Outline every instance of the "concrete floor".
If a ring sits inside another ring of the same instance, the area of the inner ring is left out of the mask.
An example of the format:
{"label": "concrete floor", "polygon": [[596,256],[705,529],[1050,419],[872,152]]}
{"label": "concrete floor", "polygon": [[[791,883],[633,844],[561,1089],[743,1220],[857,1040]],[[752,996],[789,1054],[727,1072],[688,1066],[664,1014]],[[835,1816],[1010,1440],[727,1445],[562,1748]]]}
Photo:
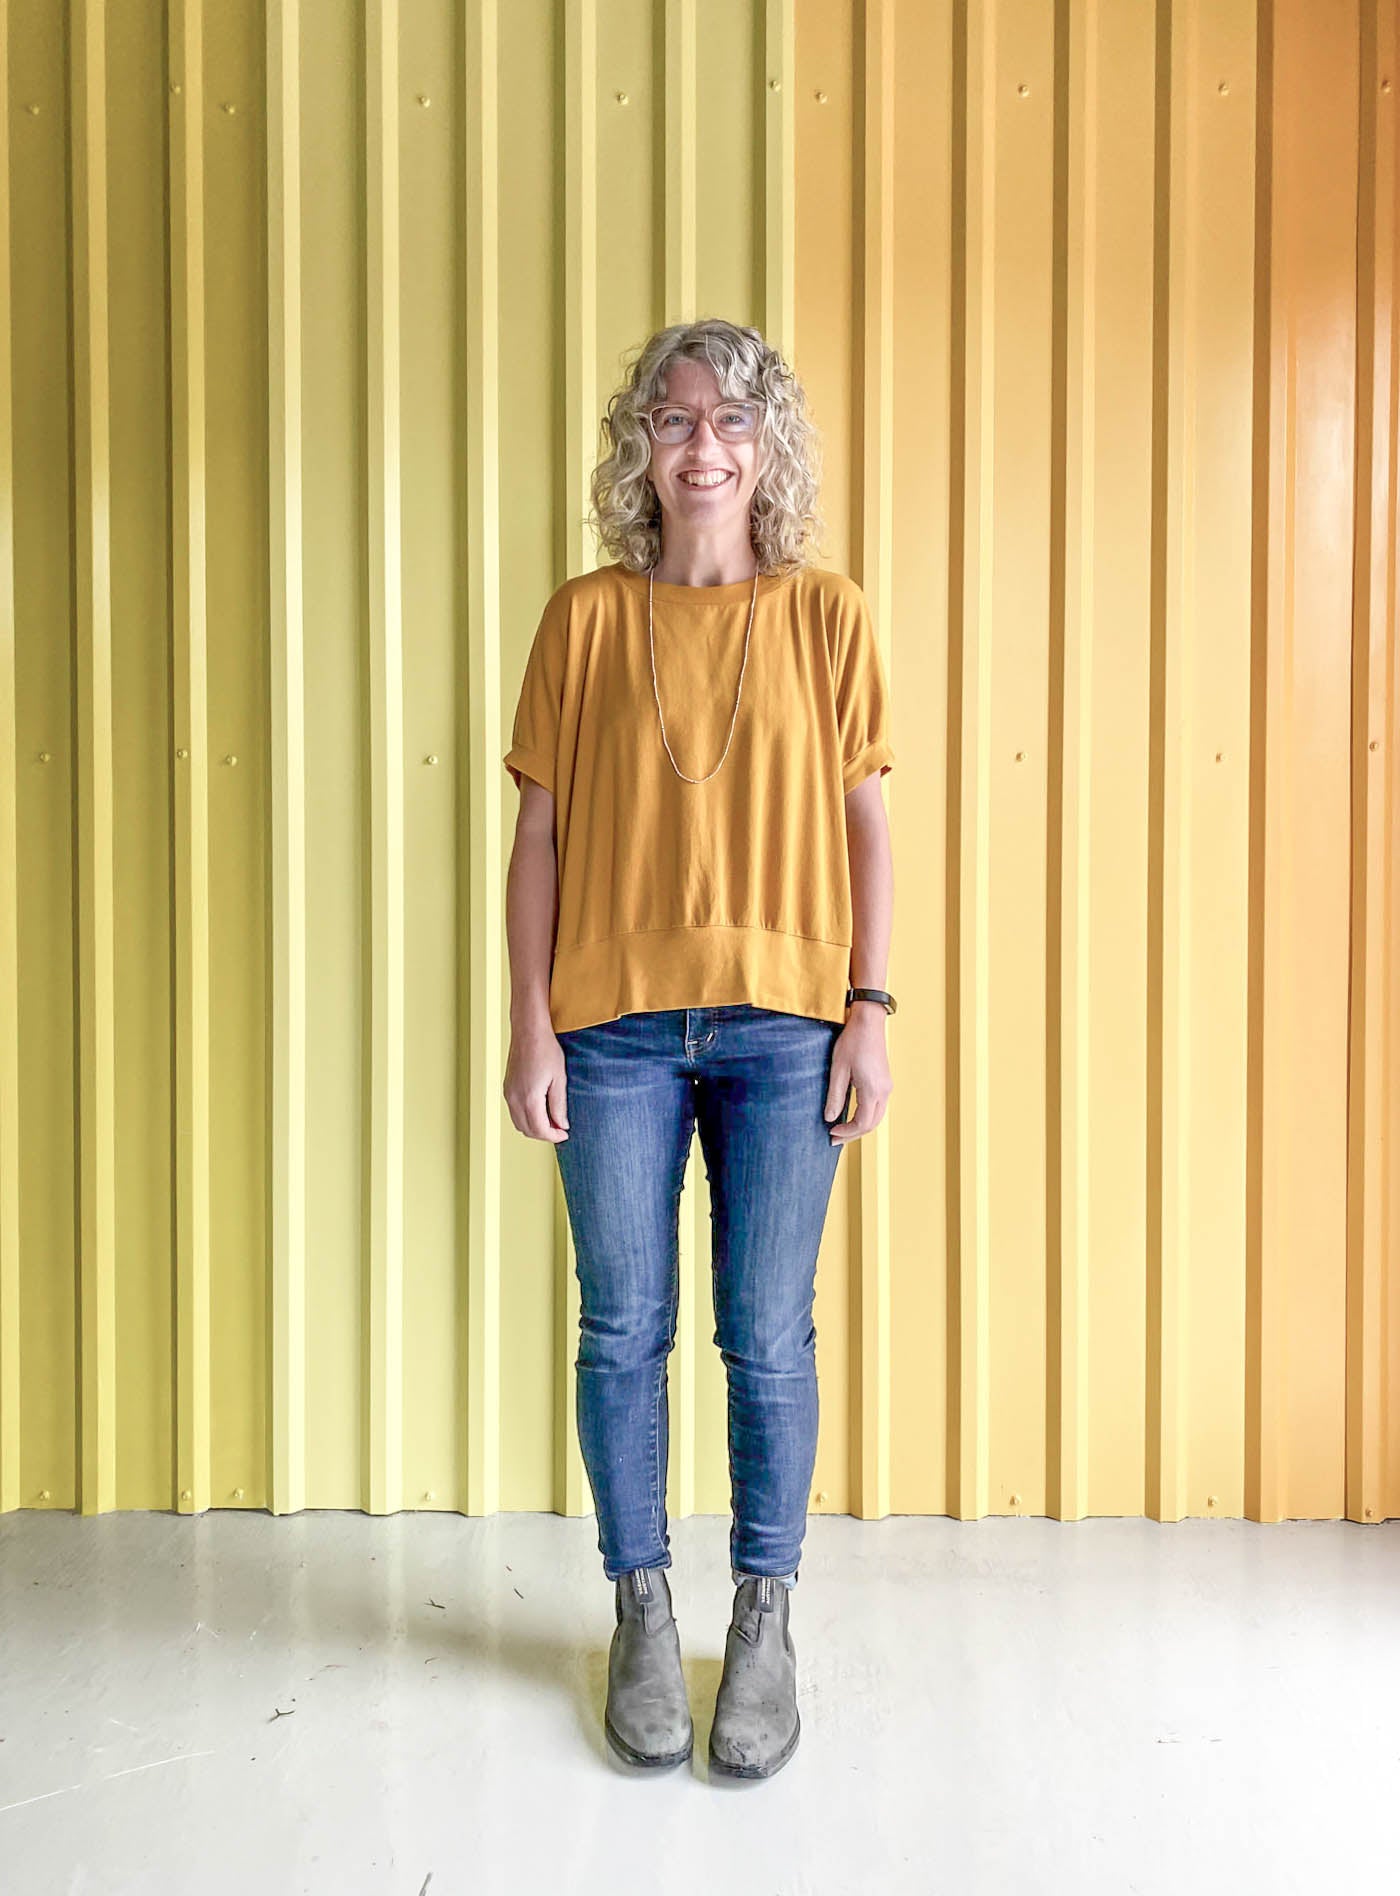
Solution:
{"label": "concrete floor", "polygon": [[767,1783],[708,1782],[704,1753],[728,1620],[727,1518],[696,1518],[672,1525],[673,1594],[696,1722],[695,1759],[657,1776],[614,1763],[600,1731],[614,1595],[601,1573],[592,1518],[216,1514],[199,1517],[22,1513],[0,1517],[0,1889],[8,1896],[92,1891],[130,1896],[474,1896],[643,1892],[808,1896],[948,1890],[958,1896],[1323,1894],[1400,1888],[1400,1525],[1191,1523],[811,1519],[792,1618],[804,1736],[791,1762]]}

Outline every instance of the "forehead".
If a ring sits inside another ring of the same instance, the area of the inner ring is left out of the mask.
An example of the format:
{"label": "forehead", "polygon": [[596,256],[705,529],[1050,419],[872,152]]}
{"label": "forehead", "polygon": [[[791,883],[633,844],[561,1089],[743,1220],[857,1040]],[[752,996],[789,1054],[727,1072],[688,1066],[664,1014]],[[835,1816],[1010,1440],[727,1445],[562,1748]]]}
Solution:
{"label": "forehead", "polygon": [[663,399],[682,402],[711,402],[722,398],[723,394],[716,374],[708,362],[683,358],[671,362],[665,375]]}

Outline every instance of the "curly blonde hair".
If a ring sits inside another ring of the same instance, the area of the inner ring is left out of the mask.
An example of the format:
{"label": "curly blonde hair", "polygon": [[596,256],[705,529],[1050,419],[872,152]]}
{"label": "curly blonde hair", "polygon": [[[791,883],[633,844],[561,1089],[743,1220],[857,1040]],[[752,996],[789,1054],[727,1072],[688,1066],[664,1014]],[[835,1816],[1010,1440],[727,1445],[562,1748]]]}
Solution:
{"label": "curly blonde hair", "polygon": [[625,381],[613,394],[600,425],[600,441],[607,451],[592,473],[587,520],[607,554],[631,570],[645,573],[660,559],[662,520],[660,502],[648,473],[653,438],[644,412],[665,399],[667,368],[682,357],[709,362],[725,399],[755,398],[763,404],[758,434],[758,478],[750,509],[751,535],[760,573],[782,576],[810,563],[826,529],[817,505],[821,460],[820,435],[807,417],[805,394],[793,371],[756,328],[739,326],[715,317],[657,330],[637,351]]}

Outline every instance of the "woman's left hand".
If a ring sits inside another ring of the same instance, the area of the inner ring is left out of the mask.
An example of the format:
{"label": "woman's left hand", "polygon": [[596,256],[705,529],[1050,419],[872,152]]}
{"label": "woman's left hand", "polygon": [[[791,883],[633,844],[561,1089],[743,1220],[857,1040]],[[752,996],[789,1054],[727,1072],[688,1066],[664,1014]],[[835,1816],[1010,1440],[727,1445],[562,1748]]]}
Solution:
{"label": "woman's left hand", "polygon": [[[885,1027],[886,1015],[881,1003],[855,1002],[852,1006],[849,1018],[833,1046],[824,1116],[831,1125],[831,1144],[841,1145],[874,1129],[883,1119],[893,1084],[886,1050]],[[852,1120],[843,1120],[849,1089],[854,1084],[858,1111]]]}

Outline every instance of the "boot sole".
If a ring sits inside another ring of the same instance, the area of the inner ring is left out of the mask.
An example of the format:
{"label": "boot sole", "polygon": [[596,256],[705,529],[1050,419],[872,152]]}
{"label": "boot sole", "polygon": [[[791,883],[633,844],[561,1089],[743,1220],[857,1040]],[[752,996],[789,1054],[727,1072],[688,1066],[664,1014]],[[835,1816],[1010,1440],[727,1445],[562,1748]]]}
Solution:
{"label": "boot sole", "polygon": [[748,1765],[736,1765],[717,1756],[712,1747],[709,1752],[710,1772],[725,1776],[744,1779],[762,1779],[772,1776],[792,1757],[800,1737],[801,1727],[799,1714],[793,1733],[782,1750],[772,1759],[764,1763]]}
{"label": "boot sole", "polygon": [[651,1769],[669,1768],[684,1762],[693,1755],[693,1730],[684,1748],[671,1754],[646,1754],[636,1751],[621,1738],[605,1715],[604,1722],[605,1734],[614,1751],[625,1761],[639,1767]]}

